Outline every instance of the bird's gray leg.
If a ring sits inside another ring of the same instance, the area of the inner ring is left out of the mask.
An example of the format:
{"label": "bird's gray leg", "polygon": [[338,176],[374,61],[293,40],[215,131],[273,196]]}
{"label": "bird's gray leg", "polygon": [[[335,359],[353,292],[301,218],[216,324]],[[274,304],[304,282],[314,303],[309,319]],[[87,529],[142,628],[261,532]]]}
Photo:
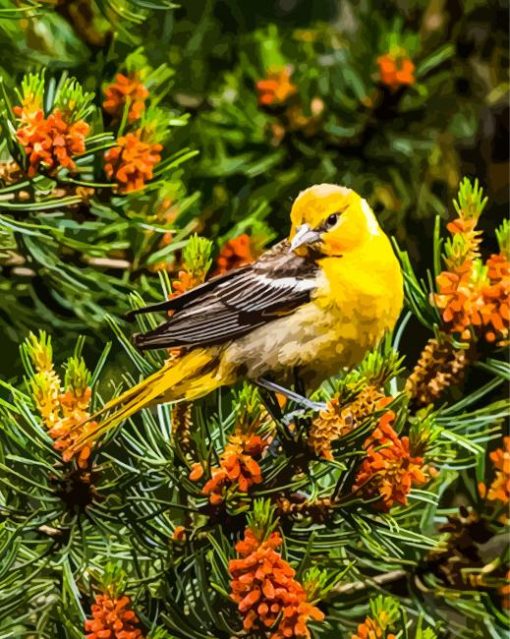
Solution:
{"label": "bird's gray leg", "polygon": [[279,393],[298,404],[307,409],[317,411],[323,408],[322,404],[314,402],[303,396],[293,391],[264,378],[259,378],[253,381],[258,386],[273,393]]}

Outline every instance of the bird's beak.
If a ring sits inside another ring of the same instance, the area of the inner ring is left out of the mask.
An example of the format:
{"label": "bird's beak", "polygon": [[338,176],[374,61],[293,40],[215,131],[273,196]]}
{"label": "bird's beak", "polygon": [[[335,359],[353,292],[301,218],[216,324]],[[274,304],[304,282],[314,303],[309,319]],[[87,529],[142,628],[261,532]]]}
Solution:
{"label": "bird's beak", "polygon": [[309,245],[314,243],[320,240],[320,233],[314,230],[307,224],[303,224],[297,229],[295,234],[291,242],[290,246],[290,250],[293,251],[299,247],[305,245]]}

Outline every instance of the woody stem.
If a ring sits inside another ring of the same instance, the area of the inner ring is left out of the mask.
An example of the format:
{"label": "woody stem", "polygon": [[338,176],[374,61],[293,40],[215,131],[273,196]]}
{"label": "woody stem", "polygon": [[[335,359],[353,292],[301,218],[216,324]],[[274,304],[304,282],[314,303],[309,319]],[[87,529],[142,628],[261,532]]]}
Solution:
{"label": "woody stem", "polygon": [[406,577],[406,571],[400,569],[377,575],[373,577],[368,577],[364,580],[339,585],[331,589],[330,593],[334,595],[349,594],[367,589],[374,585],[381,586],[398,581]]}

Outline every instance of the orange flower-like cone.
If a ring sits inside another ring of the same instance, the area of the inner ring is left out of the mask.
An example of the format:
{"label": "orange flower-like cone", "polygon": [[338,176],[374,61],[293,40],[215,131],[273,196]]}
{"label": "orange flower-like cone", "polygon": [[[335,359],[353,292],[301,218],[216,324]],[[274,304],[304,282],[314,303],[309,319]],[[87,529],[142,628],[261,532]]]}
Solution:
{"label": "orange flower-like cone", "polygon": [[507,346],[510,329],[510,263],[504,251],[491,255],[483,266],[480,252],[481,232],[476,228],[483,206],[483,202],[475,212],[467,205],[459,210],[459,217],[448,224],[447,228],[453,236],[452,242],[448,245],[445,259],[447,268],[436,279],[438,291],[433,298],[442,318],[446,332],[453,334],[466,341],[482,338],[490,344],[495,343],[499,346]]}
{"label": "orange flower-like cone", "polygon": [[141,139],[141,131],[129,133],[117,139],[117,145],[109,149],[105,154],[105,163],[104,167],[107,177],[117,183],[119,193],[127,193],[143,189],[147,181],[153,179],[153,169],[161,160],[162,145],[145,142]]}
{"label": "orange flower-like cone", "polygon": [[437,278],[438,291],[433,298],[440,312],[446,329],[449,333],[458,334],[462,340],[469,340],[475,335],[481,336],[489,343],[497,342],[498,345],[505,345],[508,339],[510,326],[510,263],[504,255],[498,254],[489,257],[486,263],[488,277],[477,281],[473,280],[473,263],[469,260],[449,271],[443,271]]}
{"label": "orange flower-like cone", "polygon": [[[311,620],[322,621],[325,615],[318,608],[307,601],[307,595],[304,588],[295,578],[295,571],[282,557],[277,550],[282,544],[283,540],[278,532],[272,532],[266,540],[260,540],[251,528],[246,528],[244,538],[235,545],[239,558],[229,561],[229,571],[232,577],[231,586],[231,598],[238,605],[238,609],[243,619],[243,627],[245,631],[266,631],[271,628],[269,639],[311,638],[307,623]],[[276,628],[272,628],[275,624],[279,620]]]}
{"label": "orange flower-like cone", "polygon": [[[257,435],[243,433],[239,431],[231,435],[220,459],[220,466],[211,469],[211,478],[205,484],[202,490],[203,494],[208,495],[211,503],[216,505],[222,502],[224,498],[224,490],[234,485],[240,493],[247,493],[252,486],[262,482],[262,472],[258,461],[269,444],[268,440]],[[195,464],[189,477],[192,481],[197,481],[202,477],[203,471],[201,465]]]}
{"label": "orange flower-like cone", "polygon": [[61,453],[63,462],[69,463],[74,458],[81,469],[86,469],[89,464],[89,460],[92,450],[92,444],[88,442],[78,445],[78,441],[83,439],[94,432],[97,427],[97,421],[86,421],[90,416],[89,408],[92,394],[91,388],[87,387],[80,395],[76,391],[68,390],[60,395],[59,401],[63,416],[49,431],[50,436],[55,440],[54,448]]}
{"label": "orange flower-like cone", "polygon": [[423,468],[423,458],[411,456],[409,437],[399,437],[390,424],[395,418],[393,411],[388,411],[381,418],[377,427],[364,444],[366,455],[362,462],[355,479],[354,490],[360,490],[362,495],[366,498],[378,497],[375,503],[375,507],[382,511],[388,512],[395,503],[403,505],[407,505],[407,497],[413,485],[426,483],[427,477]]}
{"label": "orange flower-like cone", "polygon": [[194,274],[186,270],[180,270],[178,273],[178,278],[172,281],[172,292],[169,297],[171,299],[176,297],[192,289],[200,284],[202,284],[205,278],[205,274]]}
{"label": "orange flower-like cone", "polygon": [[138,626],[139,620],[136,614],[131,608],[131,601],[128,596],[112,597],[107,594],[100,594],[95,597],[95,602],[91,607],[91,618],[86,620],[84,623],[86,635],[84,639],[144,639],[144,635]]}
{"label": "orange flower-like cone", "polygon": [[476,228],[478,221],[478,217],[465,217],[462,211],[461,216],[453,220],[447,224],[448,231],[453,235],[460,235],[463,239],[463,249],[458,255],[454,250],[453,254],[445,259],[446,263],[450,270],[466,261],[472,261],[480,257],[480,246],[482,239],[482,233]]}
{"label": "orange flower-like cone", "polygon": [[239,236],[227,241],[221,250],[216,262],[216,266],[215,275],[223,274],[229,271],[249,264],[254,261],[256,256],[254,255],[250,236],[247,234],[241,234]]}
{"label": "orange flower-like cone", "polygon": [[297,92],[297,87],[290,80],[293,71],[289,65],[277,70],[271,70],[265,78],[260,80],[256,83],[256,87],[258,95],[258,102],[260,106],[264,106],[279,105],[284,103],[293,95]]}
{"label": "orange flower-like cone", "polygon": [[51,360],[38,359],[34,354],[33,359],[37,372],[31,380],[31,385],[34,401],[41,417],[43,423],[54,442],[54,448],[61,453],[62,460],[66,463],[75,460],[80,469],[85,470],[89,468],[92,449],[92,443],[88,441],[78,445],[78,441],[84,439],[93,433],[97,426],[97,422],[88,420],[90,416],[89,410],[92,392],[90,387],[69,387],[63,393],[61,387],[61,379],[55,371]]}
{"label": "orange flower-like cone", "polygon": [[115,81],[105,87],[104,91],[105,99],[103,103],[103,109],[114,118],[121,118],[125,105],[129,103],[127,119],[129,123],[140,119],[145,109],[145,101],[149,95],[148,91],[136,74],[132,74],[126,75],[119,73],[115,77]]}
{"label": "orange flower-like cone", "polygon": [[414,76],[415,66],[411,59],[406,56],[396,56],[388,53],[378,57],[377,61],[381,83],[393,90],[403,86],[414,85],[416,80]]}
{"label": "orange flower-like cone", "polygon": [[396,639],[396,634],[386,631],[388,624],[387,614],[383,611],[380,611],[378,620],[370,617],[366,617],[364,622],[359,625],[356,632],[351,637],[351,639]]}
{"label": "orange flower-like cone", "polygon": [[492,501],[498,501],[507,504],[510,502],[510,436],[503,437],[503,444],[504,448],[500,448],[490,453],[490,458],[496,470],[496,474],[494,479],[488,490],[487,498]]}
{"label": "orange flower-like cone", "polygon": [[452,271],[444,271],[437,276],[438,293],[434,297],[436,305],[440,311],[445,326],[450,333],[458,333],[462,339],[467,340],[471,338],[470,328],[473,311],[473,292],[471,282],[472,262],[469,259]]}
{"label": "orange flower-like cone", "polygon": [[45,119],[42,109],[16,106],[14,110],[19,119],[19,125],[16,134],[28,157],[28,177],[36,176],[42,165],[50,175],[60,168],[66,168],[72,171],[77,168],[72,156],[85,153],[85,140],[90,128],[86,121],[80,120],[73,123],[66,121],[58,108]]}
{"label": "orange flower-like cone", "polygon": [[486,263],[489,283],[481,288],[483,303],[477,318],[480,322],[485,340],[490,343],[496,342],[501,346],[508,345],[508,341],[510,326],[510,263],[504,254],[494,254],[489,257]]}

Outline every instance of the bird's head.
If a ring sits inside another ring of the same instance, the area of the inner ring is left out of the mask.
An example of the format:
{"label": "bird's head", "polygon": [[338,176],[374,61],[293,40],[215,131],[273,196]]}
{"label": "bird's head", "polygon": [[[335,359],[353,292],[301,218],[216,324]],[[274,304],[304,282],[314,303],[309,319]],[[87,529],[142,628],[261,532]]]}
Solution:
{"label": "bird's head", "polygon": [[368,203],[354,191],[345,187],[329,184],[322,184],[313,186],[301,192],[294,202],[291,212],[292,229],[289,238],[292,250],[301,255],[305,254],[309,251],[327,256],[337,256],[345,254],[362,246],[371,236],[380,234],[381,230]]}

